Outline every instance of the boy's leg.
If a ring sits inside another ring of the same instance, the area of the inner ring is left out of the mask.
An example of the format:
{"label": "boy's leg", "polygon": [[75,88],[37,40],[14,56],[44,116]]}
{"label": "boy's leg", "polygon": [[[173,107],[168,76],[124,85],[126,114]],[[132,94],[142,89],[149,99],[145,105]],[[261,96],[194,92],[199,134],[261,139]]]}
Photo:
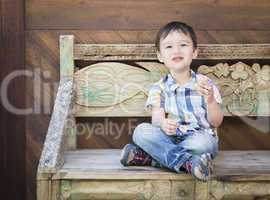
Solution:
{"label": "boy's leg", "polygon": [[208,133],[200,132],[194,132],[186,137],[179,145],[191,152],[193,156],[181,167],[183,167],[190,173],[195,177],[203,181],[209,180],[211,176],[212,167],[211,160],[217,155],[218,151],[218,141],[217,137],[213,136]]}
{"label": "boy's leg", "polygon": [[179,145],[188,150],[190,153],[198,155],[210,153],[212,158],[216,157],[216,156],[218,152],[218,141],[217,137],[209,134],[210,133],[198,132],[194,132],[186,137],[183,141],[178,144]]}
{"label": "boy's leg", "polygon": [[143,123],[138,125],[134,131],[133,138],[134,143],[136,144],[146,152],[163,166],[176,171],[176,172],[180,172],[180,168],[185,162],[191,158],[192,154],[190,153],[184,148],[180,145],[174,143],[172,139],[167,135],[159,128],[155,127],[149,123]]}

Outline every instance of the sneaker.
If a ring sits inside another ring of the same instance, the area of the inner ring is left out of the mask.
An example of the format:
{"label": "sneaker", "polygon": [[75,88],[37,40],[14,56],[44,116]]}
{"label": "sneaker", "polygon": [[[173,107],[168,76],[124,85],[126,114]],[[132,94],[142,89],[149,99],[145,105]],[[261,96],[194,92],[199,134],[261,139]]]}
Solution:
{"label": "sneaker", "polygon": [[211,155],[207,153],[208,154],[197,155],[193,155],[192,159],[186,162],[183,166],[183,168],[195,178],[201,181],[206,181],[210,180],[212,171],[212,168]]}
{"label": "sneaker", "polygon": [[127,166],[133,166],[131,165],[140,166],[144,166],[148,165],[151,166],[152,159],[150,155],[149,155],[140,148],[132,144],[128,144],[124,146],[121,153],[121,157],[120,161],[122,165]]}

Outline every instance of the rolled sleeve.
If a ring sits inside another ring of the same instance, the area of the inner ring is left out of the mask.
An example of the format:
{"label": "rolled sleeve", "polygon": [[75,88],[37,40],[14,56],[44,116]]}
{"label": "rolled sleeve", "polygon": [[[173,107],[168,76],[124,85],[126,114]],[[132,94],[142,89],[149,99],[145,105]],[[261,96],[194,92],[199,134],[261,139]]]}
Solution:
{"label": "rolled sleeve", "polygon": [[151,86],[148,93],[148,97],[145,105],[145,109],[150,110],[148,109],[152,109],[152,107],[155,107],[164,108],[165,104],[165,102],[164,93],[162,89],[158,84],[155,84]]}
{"label": "rolled sleeve", "polygon": [[218,88],[214,83],[213,85],[213,89],[214,97],[216,101],[218,104],[222,104],[222,100],[221,95]]}

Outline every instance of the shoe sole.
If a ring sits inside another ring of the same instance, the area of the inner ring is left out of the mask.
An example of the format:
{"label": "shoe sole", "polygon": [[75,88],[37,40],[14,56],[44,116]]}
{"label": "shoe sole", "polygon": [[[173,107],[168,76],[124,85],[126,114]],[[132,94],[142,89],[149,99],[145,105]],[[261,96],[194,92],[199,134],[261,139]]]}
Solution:
{"label": "shoe sole", "polygon": [[129,166],[127,162],[128,161],[129,153],[132,148],[134,148],[134,145],[130,144],[127,144],[127,146],[126,144],[122,150],[121,154],[120,163],[124,166]]}
{"label": "shoe sole", "polygon": [[202,156],[195,157],[194,163],[196,163],[196,166],[192,169],[192,173],[191,173],[193,177],[201,181],[207,182],[206,181],[210,180],[211,176],[211,170],[208,161],[207,157],[202,155]]}

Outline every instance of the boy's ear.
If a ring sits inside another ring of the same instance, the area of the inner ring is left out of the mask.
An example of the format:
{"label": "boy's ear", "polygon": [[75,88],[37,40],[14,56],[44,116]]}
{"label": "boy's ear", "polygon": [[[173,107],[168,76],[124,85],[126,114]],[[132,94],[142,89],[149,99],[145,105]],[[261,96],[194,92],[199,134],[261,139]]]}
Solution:
{"label": "boy's ear", "polygon": [[163,63],[163,58],[162,60],[161,55],[159,51],[157,51],[157,54],[156,52],[158,60],[162,63]]}
{"label": "boy's ear", "polygon": [[196,48],[193,52],[193,59],[197,58],[198,54],[198,48]]}

